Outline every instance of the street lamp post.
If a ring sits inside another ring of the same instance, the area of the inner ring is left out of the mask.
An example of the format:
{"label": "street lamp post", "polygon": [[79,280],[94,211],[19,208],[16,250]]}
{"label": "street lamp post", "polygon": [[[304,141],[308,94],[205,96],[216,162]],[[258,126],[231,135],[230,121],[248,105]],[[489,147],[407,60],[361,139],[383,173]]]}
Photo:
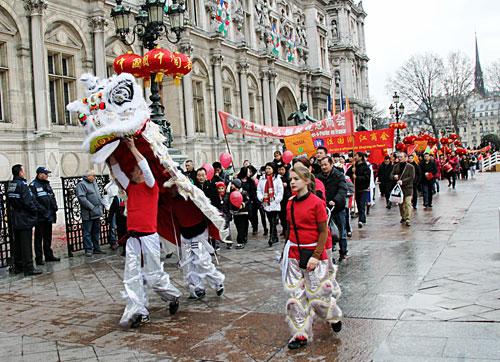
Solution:
{"label": "street lamp post", "polygon": [[[393,96],[393,102],[390,106],[389,109],[391,116],[393,116],[398,123],[400,119],[401,119],[405,111],[405,107],[404,107],[403,103],[400,102],[400,98],[396,91]],[[397,132],[396,143],[400,143],[400,130],[401,129],[397,128]]]}
{"label": "street lamp post", "polygon": [[[163,36],[170,42],[174,44],[178,43],[184,30],[184,13],[185,11],[184,0],[172,0],[172,3],[168,5],[166,0],[143,0],[144,4],[140,6],[138,13],[134,16],[135,24],[131,23],[132,16],[130,7],[122,5],[122,0],[117,0],[116,5],[111,12],[111,16],[114,20],[116,31],[116,35],[124,43],[131,46],[135,41],[137,37],[142,43],[143,48],[150,50],[156,47],[159,39]],[[173,140],[172,131],[170,123],[166,118],[164,112],[164,108],[160,101],[161,101],[158,84],[154,81],[156,74],[152,72],[151,77],[151,94],[150,98],[151,120],[160,127],[163,134],[166,138],[166,146],[170,147]],[[164,19],[165,15],[168,19],[168,24]]]}

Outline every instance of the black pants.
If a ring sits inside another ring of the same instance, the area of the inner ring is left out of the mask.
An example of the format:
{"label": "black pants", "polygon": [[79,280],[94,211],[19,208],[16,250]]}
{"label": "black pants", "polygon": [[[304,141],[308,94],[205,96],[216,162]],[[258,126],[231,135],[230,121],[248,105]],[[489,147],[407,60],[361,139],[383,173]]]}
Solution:
{"label": "black pants", "polygon": [[418,186],[419,185],[415,184],[413,186],[412,202],[412,206],[415,210],[417,208],[418,200],[419,191],[418,190]]}
{"label": "black pants", "polygon": [[370,192],[368,191],[361,191],[357,192],[356,190],[355,194],[355,198],[358,210],[358,218],[359,222],[366,223],[366,214],[367,198],[366,194]]}
{"label": "black pants", "polygon": [[240,244],[246,244],[247,242],[248,237],[249,219],[247,214],[242,214],[244,215],[234,215],[234,223],[236,227],[237,231],[237,243]]}
{"label": "black pants", "polygon": [[270,228],[270,236],[269,240],[274,243],[278,242],[279,240],[277,230],[277,226],[279,214],[279,211],[266,211],[266,214],[270,225],[269,230]]}
{"label": "black pants", "polygon": [[454,190],[456,185],[457,173],[454,171],[453,171],[449,173],[447,179],[448,177],[448,182],[449,182],[448,186],[452,186]]}
{"label": "black pants", "polygon": [[32,257],[32,228],[28,229],[14,230],[14,239],[11,244],[12,248],[12,254],[14,257],[14,262],[13,264],[18,271],[30,272],[34,269]]}
{"label": "black pants", "polygon": [[433,183],[424,183],[423,185],[422,183],[423,196],[424,202],[424,206],[432,206],[433,190]]}
{"label": "black pants", "polygon": [[251,211],[249,216],[249,220],[252,226],[252,230],[253,232],[257,232],[258,231],[259,215],[259,204],[255,202],[252,202],[252,204]]}
{"label": "black pants", "polygon": [[51,260],[54,256],[52,248],[51,250],[52,232],[52,222],[39,222],[35,227],[35,235],[34,239],[35,257],[36,261],[42,261],[44,255],[46,260]]}
{"label": "black pants", "polygon": [[282,227],[283,233],[287,234],[286,233],[288,226],[286,216],[286,203],[285,205],[281,205],[281,210],[279,213],[279,217],[280,223]]}
{"label": "black pants", "polygon": [[266,213],[262,206],[260,206],[259,209],[258,208],[261,217],[261,221],[264,229],[264,231],[266,231],[268,230],[267,226],[266,217]]}

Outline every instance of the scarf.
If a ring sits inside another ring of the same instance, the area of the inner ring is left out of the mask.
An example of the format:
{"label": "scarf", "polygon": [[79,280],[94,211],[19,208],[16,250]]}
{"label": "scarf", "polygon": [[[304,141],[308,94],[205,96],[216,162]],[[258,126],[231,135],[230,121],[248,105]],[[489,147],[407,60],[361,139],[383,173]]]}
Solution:
{"label": "scarf", "polygon": [[266,176],[266,182],[264,192],[263,203],[267,205],[269,205],[273,200],[274,202],[274,191],[273,176]]}

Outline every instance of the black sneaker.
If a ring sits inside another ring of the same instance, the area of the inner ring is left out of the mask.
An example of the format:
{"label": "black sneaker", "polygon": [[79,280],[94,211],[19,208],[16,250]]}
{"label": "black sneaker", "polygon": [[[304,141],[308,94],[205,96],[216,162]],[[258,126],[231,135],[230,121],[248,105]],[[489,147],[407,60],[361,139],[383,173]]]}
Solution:
{"label": "black sneaker", "polygon": [[234,248],[239,249],[244,249],[245,245],[243,244],[236,244],[236,247]]}
{"label": "black sneaker", "polygon": [[362,222],[358,222],[358,228],[362,228],[363,227],[363,223]]}
{"label": "black sneaker", "polygon": [[149,315],[139,315],[141,314],[134,316],[132,320],[131,321],[130,328],[135,328],[133,329],[140,327],[140,326],[150,322],[150,318]]}
{"label": "black sneaker", "polygon": [[267,236],[268,234],[268,230],[266,229],[265,228],[263,236]]}
{"label": "black sneaker", "polygon": [[45,262],[42,260],[38,259],[34,261],[36,262],[35,263],[38,265],[45,265]]}
{"label": "black sneaker", "polygon": [[293,350],[301,348],[307,346],[307,339],[294,339],[294,340],[288,343],[288,348],[291,350]]}
{"label": "black sneaker", "polygon": [[170,315],[175,315],[179,308],[179,301],[177,298],[176,300],[169,303],[169,311]]}
{"label": "black sneaker", "polygon": [[41,270],[35,269],[33,269],[29,271],[25,271],[24,274],[26,276],[32,276],[39,275],[43,273]]}
{"label": "black sneaker", "polygon": [[400,222],[402,225],[405,221],[405,219],[403,218],[401,218]]}
{"label": "black sneaker", "polygon": [[352,232],[348,231],[350,232],[347,232],[347,237],[352,237]]}
{"label": "black sneaker", "polygon": [[46,262],[60,262],[60,258],[58,257],[57,257],[54,256],[50,258],[46,258]]}
{"label": "black sneaker", "polygon": [[333,331],[337,333],[341,331],[342,327],[342,323],[340,320],[339,322],[333,323],[331,325]]}
{"label": "black sneaker", "polygon": [[216,291],[217,296],[222,296],[224,292],[224,286],[222,285],[220,285],[218,289]]}
{"label": "black sneaker", "polygon": [[106,252],[100,249],[96,250],[95,249],[93,253],[96,254],[106,254]]}

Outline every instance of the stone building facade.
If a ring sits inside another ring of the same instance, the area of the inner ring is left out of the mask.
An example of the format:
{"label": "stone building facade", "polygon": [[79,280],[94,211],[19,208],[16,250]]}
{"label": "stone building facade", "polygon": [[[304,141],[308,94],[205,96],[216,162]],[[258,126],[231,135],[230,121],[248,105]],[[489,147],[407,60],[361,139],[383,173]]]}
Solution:
{"label": "stone building facade", "polygon": [[[318,118],[326,117],[327,94],[340,94],[334,76],[342,83],[344,93],[349,99],[357,122],[369,127],[371,110],[369,101],[366,47],[364,32],[365,13],[360,2],[356,4],[350,0],[316,1],[252,0],[187,0],[186,30],[179,44],[173,45],[162,39],[160,45],[171,50],[179,49],[191,55],[194,69],[178,86],[169,78],[164,78],[161,91],[165,112],[173,127],[175,147],[198,164],[216,159],[226,146],[217,117],[217,110],[223,110],[261,124],[272,125],[287,125],[287,117],[302,102],[308,102],[311,116]],[[54,182],[58,177],[79,175],[89,167],[89,157],[81,149],[83,134],[75,116],[66,112],[65,105],[71,100],[83,96],[83,89],[77,80],[82,73],[91,72],[103,77],[111,74],[113,58],[129,50],[139,54],[145,52],[137,42],[130,48],[114,36],[114,27],[110,14],[115,1],[101,0],[0,0],[0,180],[10,178],[10,167],[16,163],[25,164],[30,178],[38,165],[45,165],[53,170]],[[259,165],[270,157],[270,151],[280,145],[278,141],[228,137],[237,166],[246,158]],[[222,3],[227,6],[231,21],[222,31],[217,16]],[[141,0],[123,1],[135,9]]]}

